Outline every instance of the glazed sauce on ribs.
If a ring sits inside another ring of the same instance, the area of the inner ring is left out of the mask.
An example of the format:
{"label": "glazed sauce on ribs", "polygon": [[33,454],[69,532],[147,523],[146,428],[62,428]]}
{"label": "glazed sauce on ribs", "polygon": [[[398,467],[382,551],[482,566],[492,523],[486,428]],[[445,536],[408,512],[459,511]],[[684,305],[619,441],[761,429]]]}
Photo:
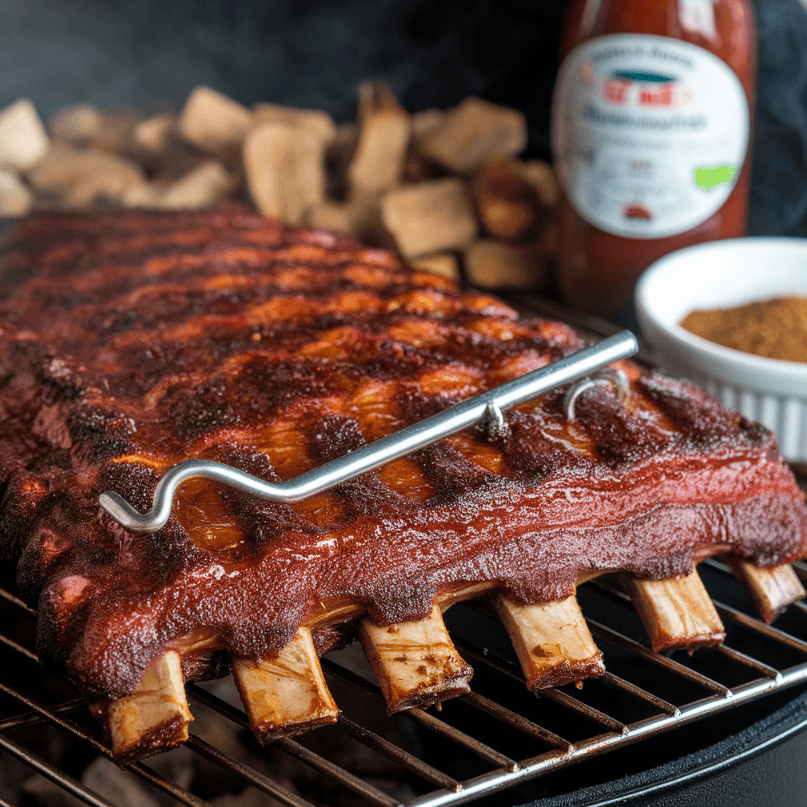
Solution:
{"label": "glazed sauce on ribs", "polygon": [[149,662],[166,646],[183,647],[186,677],[217,673],[221,650],[257,660],[284,646],[302,623],[312,626],[321,651],[346,640],[342,626],[366,611],[382,625],[426,617],[435,601],[461,591],[505,590],[524,603],[566,598],[580,579],[614,569],[660,580],[688,572],[703,555],[728,550],[765,567],[807,555],[807,523],[803,498],[767,430],[720,406],[694,386],[623,366],[632,381],[626,397],[600,386],[580,398],[573,423],[566,420],[559,391],[511,411],[502,432],[473,428],[329,491],[294,504],[271,503],[198,479],[181,488],[171,520],[158,534],[129,533],[101,512],[97,496],[110,488],[146,512],[160,475],[182,459],[220,460],[267,480],[285,480],[580,348],[583,343],[566,325],[521,316],[500,301],[425,273],[412,272],[387,252],[363,248],[350,238],[318,230],[294,230],[236,207],[209,212],[43,216],[21,226],[4,268],[15,275],[30,274],[0,308],[2,532],[5,553],[19,561],[18,581],[26,596],[40,608],[38,652],[95,697],[118,697],[132,691]]}

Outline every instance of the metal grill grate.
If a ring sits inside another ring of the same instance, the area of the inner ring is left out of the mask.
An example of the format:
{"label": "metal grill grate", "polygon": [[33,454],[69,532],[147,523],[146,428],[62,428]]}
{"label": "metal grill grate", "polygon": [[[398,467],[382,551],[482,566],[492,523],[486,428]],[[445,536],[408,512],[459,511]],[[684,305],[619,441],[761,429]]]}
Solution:
{"label": "metal grill grate", "polygon": [[[550,690],[537,697],[528,693],[505,633],[479,603],[458,604],[445,617],[459,651],[475,667],[474,692],[446,703],[438,713],[416,709],[386,720],[380,690],[343,652],[322,659],[323,670],[344,712],[335,726],[321,728],[301,738],[278,740],[264,753],[244,739],[244,757],[193,731],[185,748],[168,754],[200,757],[230,778],[236,787],[250,786],[290,807],[312,807],[320,791],[300,795],[253,764],[256,752],[295,759],[314,775],[319,785],[347,794],[343,803],[390,807],[401,804],[435,807],[468,802],[575,765],[583,782],[595,757],[754,701],[807,681],[807,605],[797,604],[772,627],[755,618],[750,598],[719,561],[707,560],[698,567],[728,631],[724,646],[669,657],[655,654],[646,647],[643,629],[626,596],[606,579],[589,582],[577,592],[592,633],[604,654],[608,672],[603,679],[587,682],[583,689]],[[40,673],[31,645],[36,614],[10,592],[0,589],[0,749],[89,806],[116,807],[77,780],[78,770],[51,762],[36,726],[45,728],[90,754],[112,757],[90,721],[86,703],[64,684]],[[360,757],[352,764],[324,753],[311,738],[329,736],[333,745],[348,741],[393,763],[410,795],[401,801],[367,778]],[[147,762],[127,765],[126,775],[191,807],[208,805],[195,783],[185,788]],[[215,720],[247,729],[246,713],[203,685],[189,684],[192,711],[209,710]],[[603,334],[597,322],[575,322],[584,331]],[[397,730],[392,739],[377,727],[385,722]],[[794,564],[799,576],[807,581],[807,564]],[[568,312],[551,309],[549,314],[569,320]]]}
{"label": "metal grill grate", "polygon": [[[470,694],[445,705],[443,714],[416,709],[390,719],[396,723],[409,722],[438,737],[446,749],[443,758],[471,757],[477,772],[464,780],[366,726],[374,702],[381,710],[383,699],[376,685],[335,659],[323,658],[323,667],[330,682],[356,691],[357,705],[346,710],[336,726],[316,730],[346,735],[398,764],[402,781],[414,781],[420,793],[405,803],[432,806],[462,803],[603,753],[807,681],[807,615],[807,605],[796,605],[785,618],[787,629],[768,626],[742,608],[717,600],[716,604],[729,632],[724,646],[671,657],[656,655],[635,637],[642,634],[637,622],[626,629],[620,625],[634,617],[628,598],[608,583],[593,581],[580,589],[584,612],[599,614],[588,623],[604,653],[609,671],[602,680],[587,682],[584,689],[549,690],[538,698],[527,693],[517,663],[465,637],[462,622],[487,621],[479,605],[461,615],[456,631],[457,648],[474,666],[481,684]],[[110,804],[13,735],[15,729],[46,722],[95,753],[110,756],[95,730],[88,726],[86,704],[73,696],[46,706],[47,688],[34,681],[31,695],[28,686],[0,681],[0,689],[17,711],[0,719],[0,748],[90,806],[106,807]],[[308,748],[304,739],[279,739],[271,750],[297,759],[333,785],[353,794],[355,802],[388,807],[401,803],[353,771]],[[186,749],[290,807],[307,807],[313,803],[193,732]],[[198,807],[209,802],[157,774],[147,762],[128,765],[129,774],[172,796],[178,803]],[[188,686],[191,700],[216,712],[219,719],[247,728],[245,712],[195,683]],[[728,586],[733,597],[743,599],[738,585],[730,583],[728,569],[717,561],[705,561],[700,568],[708,587]],[[4,627],[34,620],[32,612],[10,593],[1,590]],[[3,628],[0,639],[15,666],[35,664],[35,655]],[[469,720],[467,712],[488,718],[488,727],[473,731],[479,720]],[[539,746],[539,752],[519,757],[512,748]],[[697,689],[695,697],[675,699],[682,686]],[[650,711],[649,716],[626,720],[622,713],[636,711]],[[795,564],[798,574],[807,580],[807,564]],[[501,683],[511,678],[521,685],[509,688]],[[559,727],[571,725],[572,737]],[[500,731],[490,731],[490,718]],[[523,739],[514,744],[512,733]],[[615,701],[613,710],[602,706]],[[786,663],[795,653],[796,663]]]}

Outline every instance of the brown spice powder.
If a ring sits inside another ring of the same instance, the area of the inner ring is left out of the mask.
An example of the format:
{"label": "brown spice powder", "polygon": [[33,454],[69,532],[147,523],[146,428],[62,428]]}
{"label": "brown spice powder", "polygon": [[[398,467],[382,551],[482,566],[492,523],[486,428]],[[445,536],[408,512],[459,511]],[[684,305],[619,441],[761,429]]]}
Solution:
{"label": "brown spice powder", "polygon": [[699,336],[727,347],[765,357],[807,363],[807,297],[793,295],[751,303],[727,309],[697,310],[690,312],[680,323],[683,328]]}

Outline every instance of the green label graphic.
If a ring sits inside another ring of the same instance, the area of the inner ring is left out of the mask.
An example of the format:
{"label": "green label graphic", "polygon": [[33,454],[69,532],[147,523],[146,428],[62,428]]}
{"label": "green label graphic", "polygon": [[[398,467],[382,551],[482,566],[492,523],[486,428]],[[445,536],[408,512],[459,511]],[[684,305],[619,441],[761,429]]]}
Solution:
{"label": "green label graphic", "polygon": [[700,167],[695,169],[694,174],[694,180],[696,185],[704,190],[709,191],[722,184],[731,185],[732,182],[737,172],[737,166],[729,165],[721,165],[712,167]]}
{"label": "green label graphic", "polygon": [[613,77],[640,82],[651,83],[670,83],[675,81],[675,77],[667,74],[663,74],[631,70],[615,71],[612,75]]}

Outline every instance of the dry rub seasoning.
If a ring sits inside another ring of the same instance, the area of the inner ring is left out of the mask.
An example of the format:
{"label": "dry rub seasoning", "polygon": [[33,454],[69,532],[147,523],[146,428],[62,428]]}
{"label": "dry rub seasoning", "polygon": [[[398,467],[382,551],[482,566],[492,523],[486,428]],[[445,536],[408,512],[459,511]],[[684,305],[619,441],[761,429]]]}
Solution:
{"label": "dry rub seasoning", "polygon": [[730,348],[771,358],[807,363],[807,297],[794,295],[755,302],[729,309],[698,310],[690,312],[680,323],[682,327],[699,336]]}

